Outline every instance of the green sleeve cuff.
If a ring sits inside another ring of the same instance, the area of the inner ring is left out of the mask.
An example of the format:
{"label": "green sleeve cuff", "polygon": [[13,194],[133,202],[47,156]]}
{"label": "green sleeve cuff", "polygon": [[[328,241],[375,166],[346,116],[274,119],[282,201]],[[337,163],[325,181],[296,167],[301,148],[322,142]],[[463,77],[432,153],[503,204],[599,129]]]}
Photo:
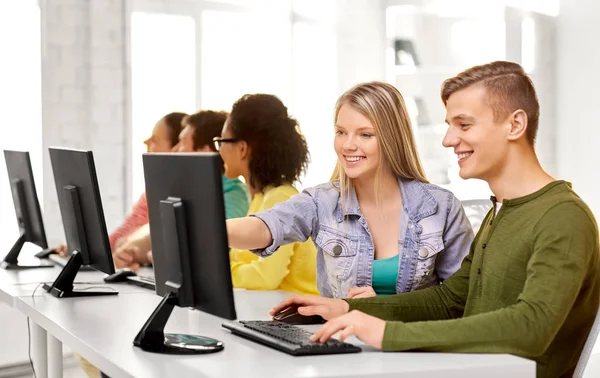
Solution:
{"label": "green sleeve cuff", "polygon": [[398,342],[401,338],[402,331],[405,326],[403,322],[396,321],[392,322],[388,321],[385,326],[382,344],[382,351],[399,351],[403,350]]}
{"label": "green sleeve cuff", "polygon": [[353,310],[356,309],[355,304],[355,300],[348,298],[346,298],[342,300],[346,301],[349,305],[348,313],[349,312]]}

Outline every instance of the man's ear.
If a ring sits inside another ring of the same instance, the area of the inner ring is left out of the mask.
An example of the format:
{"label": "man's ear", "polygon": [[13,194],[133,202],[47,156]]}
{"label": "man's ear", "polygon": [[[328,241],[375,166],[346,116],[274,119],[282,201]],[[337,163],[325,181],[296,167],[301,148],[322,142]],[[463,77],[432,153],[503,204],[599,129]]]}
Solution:
{"label": "man's ear", "polygon": [[237,142],[237,145],[240,152],[240,156],[243,160],[245,159],[249,159],[250,155],[250,147],[246,141],[242,140]]}
{"label": "man's ear", "polygon": [[518,109],[509,116],[508,121],[510,124],[510,129],[508,135],[508,140],[517,140],[522,137],[526,132],[528,125],[528,120],[527,115],[522,109]]}

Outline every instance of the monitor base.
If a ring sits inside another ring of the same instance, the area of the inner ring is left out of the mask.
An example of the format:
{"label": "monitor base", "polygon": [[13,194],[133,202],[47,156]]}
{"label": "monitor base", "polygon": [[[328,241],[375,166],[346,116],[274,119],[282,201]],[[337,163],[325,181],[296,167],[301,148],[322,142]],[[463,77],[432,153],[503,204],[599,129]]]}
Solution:
{"label": "monitor base", "polygon": [[21,270],[41,268],[47,268],[54,266],[51,264],[45,264],[41,263],[33,264],[19,264],[18,257],[25,243],[25,235],[23,232],[19,237],[3,260],[0,264],[0,267],[7,270]]}
{"label": "monitor base", "polygon": [[144,351],[163,354],[202,354],[218,352],[224,349],[224,346],[222,342],[211,338],[196,335],[176,334],[164,334],[164,344],[149,344],[140,346]]}
{"label": "monitor base", "polygon": [[133,344],[145,351],[163,354],[202,354],[218,352],[224,349],[223,342],[210,338],[196,335],[176,334],[164,333],[164,329],[174,307],[178,302],[176,293],[169,293],[164,296],[162,300],[135,338]]}
{"label": "monitor base", "polygon": [[[51,284],[44,284],[43,287],[47,292],[57,298],[64,298],[79,297],[94,296],[115,295],[119,292],[115,290],[109,291],[88,291],[83,289],[75,290],[73,284],[76,276],[82,266],[83,262],[82,256],[78,251],[74,251],[67,263],[59,274],[55,281]],[[108,286],[107,289],[111,289]]]}
{"label": "monitor base", "polygon": [[78,290],[64,291],[57,288],[50,284],[44,284],[42,288],[53,296],[57,298],[64,298],[83,297],[94,296],[117,295],[119,291],[96,291]]}

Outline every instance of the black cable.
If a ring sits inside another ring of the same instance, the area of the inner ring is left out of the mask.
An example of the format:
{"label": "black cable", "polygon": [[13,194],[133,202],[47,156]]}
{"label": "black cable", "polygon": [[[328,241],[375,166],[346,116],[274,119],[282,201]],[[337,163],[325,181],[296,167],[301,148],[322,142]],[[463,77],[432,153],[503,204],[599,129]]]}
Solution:
{"label": "black cable", "polygon": [[[36,372],[34,366],[31,355],[31,336],[30,323],[30,319],[27,315],[27,319],[28,339],[28,356],[29,360],[33,373],[34,378],[37,378]],[[32,294],[31,297],[33,300],[36,291],[44,283],[42,282],[37,285]]]}

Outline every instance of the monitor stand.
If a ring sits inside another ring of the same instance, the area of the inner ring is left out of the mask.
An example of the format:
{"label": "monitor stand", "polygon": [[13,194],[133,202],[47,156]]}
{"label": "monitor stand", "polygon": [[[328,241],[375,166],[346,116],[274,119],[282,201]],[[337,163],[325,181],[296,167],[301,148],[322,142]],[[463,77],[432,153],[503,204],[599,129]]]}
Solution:
{"label": "monitor stand", "polygon": [[160,303],[149,318],[135,338],[133,344],[138,347],[146,351],[151,352],[165,354],[201,354],[218,352],[224,349],[223,342],[210,338],[196,335],[174,334],[164,333],[164,329],[169,318],[174,308],[178,304],[177,294],[171,292],[165,295]]}
{"label": "monitor stand", "polygon": [[21,234],[0,265],[3,268],[9,270],[20,270],[42,268],[51,268],[55,265],[46,263],[30,264],[26,265],[24,264],[19,264],[18,257],[25,243],[25,234]]}
{"label": "monitor stand", "polygon": [[73,284],[76,276],[83,264],[83,259],[81,255],[78,251],[74,251],[66,264],[56,279],[52,284],[44,284],[43,288],[52,295],[58,298],[60,298],[94,296],[115,295],[119,292],[107,287],[110,291],[98,291],[78,290],[74,290]]}

